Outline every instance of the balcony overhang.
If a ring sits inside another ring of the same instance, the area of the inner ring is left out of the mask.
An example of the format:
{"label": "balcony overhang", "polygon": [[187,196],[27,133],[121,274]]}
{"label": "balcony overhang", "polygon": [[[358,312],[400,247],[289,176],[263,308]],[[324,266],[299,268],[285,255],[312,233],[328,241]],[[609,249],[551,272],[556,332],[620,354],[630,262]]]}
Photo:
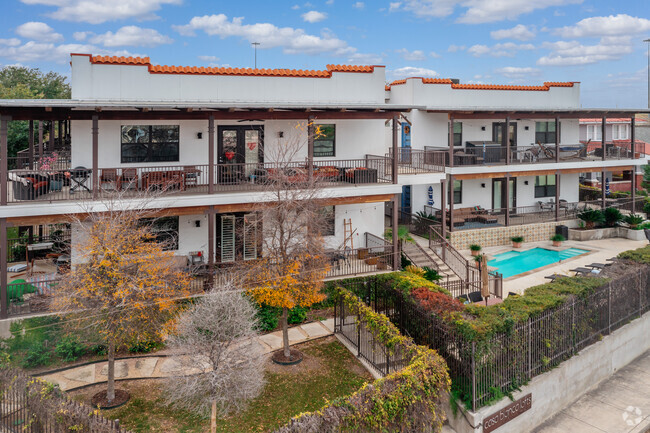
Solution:
{"label": "balcony overhang", "polygon": [[98,115],[99,119],[113,120],[126,119],[158,120],[181,119],[207,119],[211,117],[217,120],[288,120],[313,118],[318,119],[388,119],[401,113],[410,111],[415,107],[406,105],[349,103],[341,104],[277,103],[233,103],[137,101],[73,100],[0,100],[0,115],[8,116],[13,120],[88,120]]}
{"label": "balcony overhang", "polygon": [[622,165],[620,166],[596,167],[553,169],[541,169],[522,171],[507,170],[496,172],[476,173],[454,174],[455,180],[478,179],[501,178],[507,174],[511,177],[538,176],[560,174],[571,174],[591,172],[614,171],[626,171],[633,170],[635,166],[627,165]]}
{"label": "balcony overhang", "polygon": [[615,117],[618,118],[630,118],[636,114],[646,113],[650,113],[650,109],[633,109],[577,108],[555,109],[531,109],[515,110],[505,107],[465,107],[450,109],[428,107],[425,112],[447,114],[449,118],[453,117],[455,120],[470,119],[504,119],[507,117],[512,120],[527,119],[552,119],[556,118],[567,119]]}

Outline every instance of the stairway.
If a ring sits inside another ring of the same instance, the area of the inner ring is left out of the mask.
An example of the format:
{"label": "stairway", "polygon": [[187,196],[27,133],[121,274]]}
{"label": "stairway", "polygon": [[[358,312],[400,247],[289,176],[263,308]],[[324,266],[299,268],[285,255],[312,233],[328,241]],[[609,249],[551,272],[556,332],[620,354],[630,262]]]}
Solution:
{"label": "stairway", "polygon": [[402,242],[402,251],[413,264],[421,268],[428,267],[437,270],[439,274],[443,277],[443,281],[455,281],[460,279],[445,263],[436,256],[427,252],[427,250],[422,247],[421,242],[424,242],[428,249],[427,240],[411,234],[415,241],[416,242]]}

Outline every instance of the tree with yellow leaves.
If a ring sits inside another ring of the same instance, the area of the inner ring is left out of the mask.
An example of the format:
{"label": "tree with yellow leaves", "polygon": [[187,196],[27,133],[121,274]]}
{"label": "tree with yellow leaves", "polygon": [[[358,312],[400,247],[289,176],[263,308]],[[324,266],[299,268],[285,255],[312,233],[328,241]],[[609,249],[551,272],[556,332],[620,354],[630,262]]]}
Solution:
{"label": "tree with yellow leaves", "polygon": [[321,233],[329,216],[324,209],[327,199],[323,178],[308,174],[309,168],[299,167],[299,162],[305,153],[305,124],[299,124],[294,132],[272,144],[267,143],[264,150],[266,158],[274,162],[274,169],[268,173],[265,185],[265,200],[257,205],[255,209],[263,222],[263,258],[249,270],[246,280],[248,294],[260,304],[265,304],[282,309],[281,323],[283,336],[283,352],[274,354],[274,361],[291,362],[301,359],[302,354],[289,348],[288,327],[288,311],[296,306],[308,307],[326,298],[320,291],[328,267]]}
{"label": "tree with yellow leaves", "polygon": [[87,211],[85,219],[74,217],[75,238],[81,240],[72,246],[76,264],[55,289],[52,305],[54,311],[63,316],[68,327],[77,332],[88,332],[92,340],[106,346],[108,350],[108,384],[104,402],[110,404],[115,400],[115,355],[117,350],[138,341],[160,339],[165,329],[165,324],[173,317],[178,305],[177,298],[189,296],[189,276],[176,264],[172,251],[165,251],[164,245],[155,242],[151,229],[151,218],[144,224],[143,219],[152,215],[141,203],[130,206],[115,201],[103,203],[99,212],[97,208]]}

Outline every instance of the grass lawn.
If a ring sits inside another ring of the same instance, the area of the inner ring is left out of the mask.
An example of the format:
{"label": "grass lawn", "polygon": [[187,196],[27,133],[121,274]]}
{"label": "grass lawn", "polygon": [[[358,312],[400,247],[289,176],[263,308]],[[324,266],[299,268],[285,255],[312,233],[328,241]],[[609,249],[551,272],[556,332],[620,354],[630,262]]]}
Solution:
{"label": "grass lawn", "polygon": [[[364,382],[371,381],[372,377],[338,340],[333,337],[329,337],[297,346],[304,352],[305,358],[302,363],[296,366],[286,367],[277,366],[267,360],[266,375],[267,384],[260,396],[252,402],[246,411],[218,421],[217,431],[226,433],[243,432],[266,432],[282,425],[299,413],[319,409],[329,400],[350,394],[359,388]],[[192,433],[209,432],[209,419],[167,407],[161,395],[162,390],[161,383],[156,380],[142,381],[118,382],[118,387],[129,390],[132,396],[130,402],[123,407],[104,412],[104,416],[115,419],[119,419],[124,427],[138,433],[158,431]],[[75,399],[87,402],[92,395],[104,387],[98,386],[71,393]]]}

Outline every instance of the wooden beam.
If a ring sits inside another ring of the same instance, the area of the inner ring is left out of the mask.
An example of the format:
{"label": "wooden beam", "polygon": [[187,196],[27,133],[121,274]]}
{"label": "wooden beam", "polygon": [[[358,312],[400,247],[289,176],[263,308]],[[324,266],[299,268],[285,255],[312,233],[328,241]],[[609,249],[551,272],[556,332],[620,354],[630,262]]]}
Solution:
{"label": "wooden beam", "polygon": [[[10,117],[0,115],[0,205],[7,205],[8,185],[9,184],[8,177],[8,126]],[[0,249],[6,250],[7,244],[6,242],[0,242]],[[0,261],[0,266],[6,269],[6,261]],[[6,239],[6,229],[4,234]]]}
{"label": "wooden beam", "polygon": [[[602,167],[580,168],[562,169],[558,171],[563,174],[567,174],[589,172],[601,172],[603,168],[609,171],[621,171],[630,170],[632,166],[623,166],[619,167]],[[505,176],[505,171],[503,172],[480,173],[464,174],[453,175],[455,179],[462,180],[499,178]],[[545,170],[537,170],[517,172],[511,172],[509,176],[514,177],[537,176],[543,175],[554,174],[559,170],[551,169]]]}

